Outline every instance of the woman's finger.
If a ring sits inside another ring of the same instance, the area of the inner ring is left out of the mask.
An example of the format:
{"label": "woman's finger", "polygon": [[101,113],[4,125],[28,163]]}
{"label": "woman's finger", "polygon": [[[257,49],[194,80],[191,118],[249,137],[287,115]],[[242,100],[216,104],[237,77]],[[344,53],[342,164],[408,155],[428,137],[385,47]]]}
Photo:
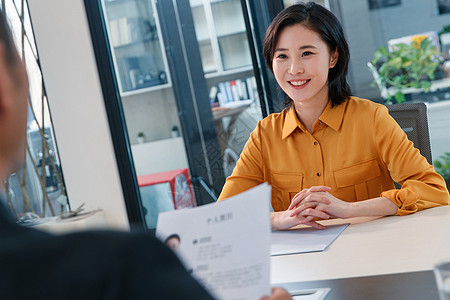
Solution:
{"label": "woman's finger", "polygon": [[327,186],[314,186],[308,189],[304,189],[300,192],[296,194],[292,200],[290,205],[288,209],[290,210],[294,208],[296,206],[305,198],[312,193],[319,192],[326,192],[331,190],[331,188]]}
{"label": "woman's finger", "polygon": [[307,208],[297,213],[290,213],[292,214],[288,216],[291,217],[299,217],[297,216],[306,217],[311,216],[323,219],[328,219],[329,217],[329,215],[322,211],[314,208]]}
{"label": "woman's finger", "polygon": [[296,215],[300,214],[307,209],[312,208],[317,208],[317,206],[321,204],[322,208],[324,203],[326,205],[331,203],[331,199],[330,201],[325,195],[311,195],[307,200],[297,207],[295,209],[291,210],[291,214],[289,215],[292,217]]}
{"label": "woman's finger", "polygon": [[331,187],[325,186],[314,186],[309,189],[309,192],[325,192],[331,190]]}
{"label": "woman's finger", "polygon": [[317,205],[317,203],[311,202],[307,202],[309,203],[304,203],[300,205],[293,210],[289,216],[292,217],[293,217],[299,214],[306,209],[311,208],[315,208]]}
{"label": "woman's finger", "polygon": [[322,230],[327,229],[327,227],[321,224],[314,221],[312,221],[310,222],[306,224],[304,224],[312,227],[316,229]]}
{"label": "woman's finger", "polygon": [[303,189],[303,190],[296,194],[291,201],[291,203],[288,209],[289,210],[295,207],[303,198],[302,196],[306,194],[308,191],[308,189]]}

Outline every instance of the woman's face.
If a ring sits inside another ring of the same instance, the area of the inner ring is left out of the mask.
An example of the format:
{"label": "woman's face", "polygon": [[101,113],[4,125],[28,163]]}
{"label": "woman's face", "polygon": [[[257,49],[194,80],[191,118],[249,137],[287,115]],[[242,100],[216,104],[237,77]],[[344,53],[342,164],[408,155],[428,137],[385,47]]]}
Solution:
{"label": "woman's face", "polygon": [[311,30],[300,24],[296,24],[282,29],[275,50],[272,65],[274,74],[277,81],[280,86],[284,91],[294,102],[294,106],[310,103],[322,103],[322,101],[328,102],[328,75],[329,69],[334,67],[337,61],[338,56],[338,52],[334,51],[331,55],[327,45],[316,32]]}
{"label": "woman's face", "polygon": [[180,245],[180,240],[177,238],[173,237],[166,241],[166,245],[173,251],[177,250]]}

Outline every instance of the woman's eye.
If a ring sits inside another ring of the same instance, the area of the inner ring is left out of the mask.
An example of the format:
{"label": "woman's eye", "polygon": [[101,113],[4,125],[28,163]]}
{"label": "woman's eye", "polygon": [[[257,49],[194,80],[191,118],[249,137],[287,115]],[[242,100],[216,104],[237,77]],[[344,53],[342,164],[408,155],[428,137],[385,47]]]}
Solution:
{"label": "woman's eye", "polygon": [[302,55],[303,56],[308,56],[313,54],[313,53],[309,51],[305,51]]}
{"label": "woman's eye", "polygon": [[282,59],[284,59],[288,57],[284,54],[281,54],[276,57]]}

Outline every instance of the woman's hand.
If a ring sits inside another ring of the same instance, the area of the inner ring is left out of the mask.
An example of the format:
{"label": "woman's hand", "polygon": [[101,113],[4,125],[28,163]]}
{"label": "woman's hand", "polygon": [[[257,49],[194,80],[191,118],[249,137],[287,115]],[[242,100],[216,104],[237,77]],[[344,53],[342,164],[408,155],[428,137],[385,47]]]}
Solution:
{"label": "woman's hand", "polygon": [[327,192],[331,190],[331,188],[326,186],[314,186],[308,189],[304,189],[295,195],[293,199],[292,198],[291,203],[288,209],[290,210],[294,208],[306,197],[311,194],[315,192]]}
{"label": "woman's hand", "polygon": [[352,203],[346,202],[339,199],[335,197],[328,192],[331,188],[324,186],[314,186],[309,189],[305,189],[298,193],[293,199],[289,208],[291,212],[290,217],[295,217],[299,214],[305,217],[305,208],[311,205],[316,208],[314,209],[325,213],[329,216],[335,218],[348,218],[352,216]]}
{"label": "woman's hand", "polygon": [[300,206],[301,210],[297,211],[295,215],[291,215],[294,210],[289,210],[271,213],[271,220],[272,228],[281,230],[288,229],[301,224],[310,226],[317,229],[326,229],[326,227],[314,221],[315,218],[328,219],[330,216],[327,214],[317,209],[316,210],[317,204],[315,203],[306,203],[301,205]]}
{"label": "woman's hand", "polygon": [[[304,222],[313,220],[321,212],[333,218],[343,218],[341,219],[363,216],[380,216],[393,215],[397,212],[398,208],[396,204],[388,198],[384,197],[373,198],[362,201],[350,202],[346,202],[333,196],[328,192],[331,188],[324,186],[314,186],[309,189],[305,189],[298,193],[293,199],[288,209],[290,213],[289,217],[294,218],[302,217]],[[308,208],[310,207],[314,207],[314,211],[310,215]]]}

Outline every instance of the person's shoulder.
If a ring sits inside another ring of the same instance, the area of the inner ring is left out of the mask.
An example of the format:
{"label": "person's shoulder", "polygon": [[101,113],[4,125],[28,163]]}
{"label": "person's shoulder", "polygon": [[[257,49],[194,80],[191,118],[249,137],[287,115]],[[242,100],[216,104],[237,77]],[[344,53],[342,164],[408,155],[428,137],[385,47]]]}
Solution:
{"label": "person's shoulder", "polygon": [[387,110],[386,106],[368,99],[352,96],[346,101],[348,102],[347,107],[347,111],[351,113],[356,113],[359,115],[368,115],[366,114],[372,115],[376,113],[381,110]]}
{"label": "person's shoulder", "polygon": [[269,129],[273,128],[282,127],[288,115],[289,109],[291,108],[286,108],[281,111],[281,112],[277,113],[273,113],[269,115],[263,119],[258,122],[258,125],[260,129]]}

